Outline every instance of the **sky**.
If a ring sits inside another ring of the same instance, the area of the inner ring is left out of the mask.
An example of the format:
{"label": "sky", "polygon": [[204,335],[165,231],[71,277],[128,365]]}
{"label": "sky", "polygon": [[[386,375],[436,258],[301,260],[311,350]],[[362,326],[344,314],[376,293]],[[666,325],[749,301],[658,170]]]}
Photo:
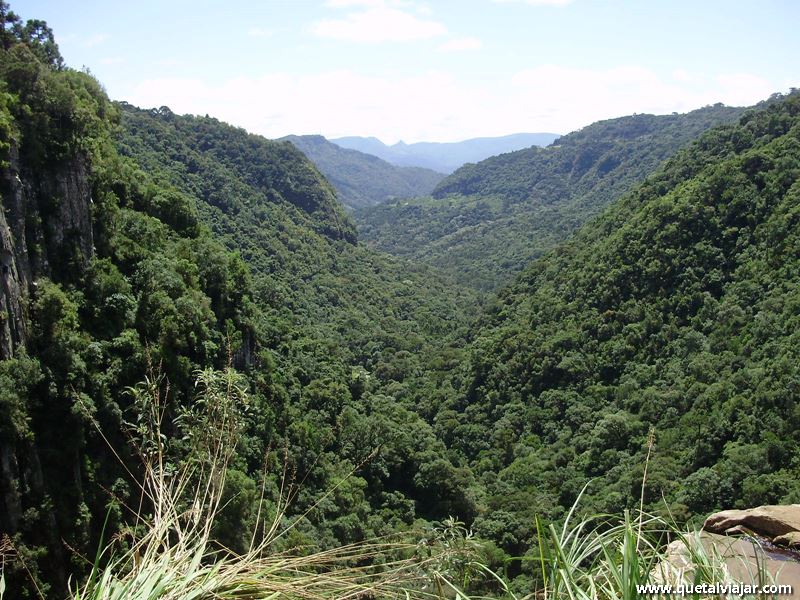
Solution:
{"label": "sky", "polygon": [[227,0],[220,2],[177,0],[110,2],[106,0],[8,0],[22,19],[39,18],[49,22],[68,66],[88,69],[102,82],[110,97],[147,108],[167,106],[177,113],[206,114],[271,138],[292,134],[322,134],[329,138],[351,135],[374,136],[385,142],[449,141],[522,132],[567,133],[598,120],[631,114],[684,112],[710,104],[749,105],[800,85],[800,3],[795,0],[425,0]]}

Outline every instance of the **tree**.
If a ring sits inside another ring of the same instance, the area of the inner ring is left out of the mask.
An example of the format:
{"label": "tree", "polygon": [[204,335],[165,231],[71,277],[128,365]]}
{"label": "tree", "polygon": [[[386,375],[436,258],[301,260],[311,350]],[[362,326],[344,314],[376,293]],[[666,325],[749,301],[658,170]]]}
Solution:
{"label": "tree", "polygon": [[36,19],[28,20],[23,27],[20,17],[11,10],[9,4],[0,0],[0,42],[4,50],[9,50],[15,43],[23,43],[30,47],[45,64],[60,70],[64,67],[63,60],[51,29],[44,20]]}

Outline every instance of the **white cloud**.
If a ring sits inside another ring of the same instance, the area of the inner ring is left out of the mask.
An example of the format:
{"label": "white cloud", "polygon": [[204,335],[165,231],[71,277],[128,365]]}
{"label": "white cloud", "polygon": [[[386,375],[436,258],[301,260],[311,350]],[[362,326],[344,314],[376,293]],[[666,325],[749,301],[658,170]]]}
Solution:
{"label": "white cloud", "polygon": [[347,14],[341,18],[319,20],[311,25],[311,32],[318,37],[361,43],[402,42],[432,38],[446,34],[447,30],[444,25],[436,21],[420,17],[406,10],[411,4],[397,0],[328,0],[326,5],[333,8],[349,8],[358,7],[359,10]]}
{"label": "white cloud", "polygon": [[673,76],[670,80],[664,80],[651,70],[636,66],[621,66],[616,68],[596,70],[569,68],[552,65],[545,65],[517,73],[512,80],[518,96],[540,110],[539,114],[563,132],[601,119],[637,113],[663,114],[673,112],[683,112],[718,102],[733,105],[749,105],[767,97],[774,89],[770,83],[756,76],[745,74],[719,75],[715,77],[698,77],[683,81]]}
{"label": "white cloud", "polygon": [[[122,97],[133,104],[145,107],[167,105],[177,113],[208,114],[269,137],[278,137],[291,133],[322,133],[330,137],[352,134],[370,134],[389,140],[396,139],[401,135],[407,139],[444,138],[468,125],[463,120],[479,118],[471,104],[462,102],[466,90],[447,74],[433,71],[406,78],[368,77],[344,69],[307,76],[273,73],[257,78],[234,78],[213,86],[198,79],[164,78],[143,81]],[[478,90],[469,90],[472,97],[485,97],[482,106],[490,104],[490,96]],[[460,112],[453,109],[459,104],[464,105]]]}
{"label": "white cloud", "polygon": [[274,34],[274,31],[272,30],[259,27],[252,27],[247,31],[247,35],[251,37],[261,38],[265,38],[270,37]]}
{"label": "white cloud", "polygon": [[331,8],[348,8],[356,6],[359,7],[377,7],[385,5],[384,0],[326,0],[324,5]]}
{"label": "white cloud", "polygon": [[177,67],[184,66],[185,62],[182,60],[174,58],[167,58],[163,59],[159,59],[156,63],[157,65],[167,67]]}
{"label": "white cloud", "polygon": [[122,63],[125,61],[124,57],[115,56],[113,57],[107,57],[99,59],[100,64],[108,66]]}
{"label": "white cloud", "polygon": [[428,7],[413,0],[325,0],[324,6],[331,8],[371,7],[370,8],[390,6],[397,8],[413,8],[418,11],[429,14],[430,10]]}
{"label": "white cloud", "polygon": [[672,71],[672,78],[677,81],[682,82],[688,82],[693,80],[694,76],[685,69],[680,68]]}
{"label": "white cloud", "polygon": [[498,3],[523,3],[534,6],[551,6],[556,7],[565,6],[570,4],[575,0],[492,0],[493,2]]}
{"label": "white cloud", "polygon": [[525,131],[569,132],[598,120],[631,114],[683,112],[718,102],[747,106],[763,99],[778,89],[776,85],[748,73],[726,73],[695,77],[691,82],[679,82],[668,73],[662,77],[648,69],[632,65],[596,70],[544,65],[519,72],[511,78],[473,84],[440,70],[407,77],[370,77],[344,69],[303,76],[277,72],[254,78],[233,78],[213,85],[199,79],[166,78],[146,80],[130,88],[118,97],[144,107],[168,105],[177,113],[208,114],[268,137],[278,137],[291,133],[320,133],[329,137],[348,135],[374,135],[389,143],[402,138],[409,142],[421,140],[444,141]]}
{"label": "white cloud", "polygon": [[776,91],[775,87],[768,81],[760,77],[746,73],[732,73],[717,76],[716,80],[728,102],[735,105],[750,105],[759,100],[765,99],[772,93]]}
{"label": "white cloud", "polygon": [[438,46],[437,50],[444,52],[455,52],[478,49],[482,47],[482,43],[480,39],[472,37],[466,37],[462,38],[456,38],[449,40]]}
{"label": "white cloud", "polygon": [[107,41],[111,36],[106,33],[99,33],[101,34],[96,34],[82,40],[81,45],[87,48],[92,48],[97,46]]}

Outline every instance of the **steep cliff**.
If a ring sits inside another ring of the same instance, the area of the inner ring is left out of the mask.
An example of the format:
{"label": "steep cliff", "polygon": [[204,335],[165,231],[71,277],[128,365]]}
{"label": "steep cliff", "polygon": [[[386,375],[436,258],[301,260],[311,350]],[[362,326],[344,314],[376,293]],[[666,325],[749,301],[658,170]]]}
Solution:
{"label": "steep cliff", "polygon": [[157,364],[174,388],[170,399],[186,399],[198,368],[231,364],[247,369],[255,357],[255,331],[248,273],[244,264],[197,226],[193,201],[166,187],[154,186],[136,166],[117,155],[110,137],[118,112],[91,75],[63,68],[47,25],[39,21],[3,29],[0,51],[0,353],[0,532],[3,536],[3,577],[11,598],[64,595],[72,556],[96,550],[106,517],[112,530],[122,518],[120,511],[109,513],[109,508],[131,492],[120,478],[131,468],[119,463],[127,456],[124,432],[129,389],[143,378],[150,364]]}
{"label": "steep cliff", "polygon": [[[474,306],[471,295],[452,288],[429,269],[399,264],[356,244],[352,223],[337,203],[333,189],[310,162],[291,144],[270,142],[209,118],[175,116],[165,108],[148,111],[112,104],[92,76],[42,61],[29,39],[0,48],[0,182],[3,255],[8,271],[1,300],[7,313],[0,364],[0,532],[13,549],[2,571],[9,589],[29,589],[28,597],[65,597],[67,572],[76,580],[87,574],[81,556],[89,556],[132,521],[128,508],[140,506],[137,465],[128,441],[145,415],[132,399],[146,377],[163,384],[168,413],[163,435],[185,451],[171,418],[195,408],[197,372],[236,367],[252,393],[245,441],[237,448],[229,507],[215,536],[224,546],[241,553],[247,546],[253,517],[262,507],[256,490],[264,484],[263,461],[270,448],[285,447],[289,466],[306,477],[304,494],[293,515],[303,519],[310,500],[340,483],[342,475],[364,460],[364,449],[382,445],[391,460],[371,466],[369,490],[357,479],[352,489],[308,523],[296,542],[303,545],[344,543],[385,534],[387,514],[409,524],[419,517],[439,518],[471,509],[469,474],[450,463],[432,428],[411,409],[413,392],[428,400],[430,392],[414,383],[443,346],[454,365],[467,319],[463,306]],[[435,482],[442,469],[454,476],[447,486]]]}
{"label": "steep cliff", "polygon": [[[59,586],[65,585],[67,579],[61,528],[53,511],[31,512],[50,504],[50,496],[56,490],[46,484],[47,475],[42,465],[42,448],[34,434],[33,413],[24,409],[37,400],[33,387],[41,371],[28,356],[35,353],[29,348],[30,312],[31,303],[36,300],[40,277],[58,281],[76,281],[82,276],[94,253],[91,208],[90,160],[82,150],[75,148],[66,152],[56,161],[31,161],[23,132],[31,125],[20,120],[24,111],[20,111],[15,121],[18,126],[4,142],[7,149],[0,171],[0,357],[3,362],[3,373],[15,381],[4,392],[14,397],[4,399],[4,412],[11,412],[10,421],[17,427],[0,426],[0,530],[10,535],[25,534],[29,545],[47,548],[50,559],[49,579]],[[68,476],[73,493],[82,501],[82,479],[79,455],[73,454],[73,466]],[[29,377],[26,367],[33,367]]]}
{"label": "steep cliff", "polygon": [[25,346],[26,336],[25,320],[27,300],[34,291],[36,278],[44,276],[53,279],[74,279],[88,264],[93,254],[93,236],[91,218],[91,189],[89,177],[89,161],[85,155],[76,154],[46,170],[31,168],[20,160],[18,148],[15,143],[11,149],[9,159],[0,176],[0,199],[3,209],[0,215],[0,263],[2,270],[2,307],[5,312],[0,330],[0,358],[12,358],[17,348]]}

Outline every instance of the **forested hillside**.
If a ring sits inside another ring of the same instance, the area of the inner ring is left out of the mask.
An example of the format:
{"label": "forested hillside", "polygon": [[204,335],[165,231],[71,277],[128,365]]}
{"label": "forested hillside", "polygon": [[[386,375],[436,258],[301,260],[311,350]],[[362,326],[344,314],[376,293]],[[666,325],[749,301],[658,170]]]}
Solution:
{"label": "forested hillside", "polygon": [[343,148],[317,135],[305,136],[288,136],[281,139],[291,142],[307,156],[330,182],[337,191],[338,198],[346,207],[355,208],[376,205],[387,201],[429,195],[445,175],[432,170],[419,167],[397,167],[377,157],[354,150]]}
{"label": "forested hillside", "polygon": [[471,378],[460,401],[437,415],[437,431],[445,441],[469,457],[479,479],[487,485],[487,510],[474,525],[478,533],[494,540],[513,556],[522,553],[532,539],[534,514],[562,515],[589,480],[585,510],[615,513],[638,502],[650,435],[653,443],[644,493],[645,505],[658,512],[669,510],[675,519],[705,514],[714,509],[800,502],[800,457],[795,439],[800,423],[800,162],[800,94],[796,93],[745,114],[739,123],[711,130],[571,239],[529,267],[513,286],[503,290],[478,331],[471,353]]}
{"label": "forested hillside", "polygon": [[[412,410],[420,396],[437,389],[423,374],[448,373],[460,361],[471,294],[455,289],[431,269],[406,267],[355,244],[353,227],[317,169],[291,144],[271,142],[209,118],[178,117],[165,108],[149,111],[111,103],[92,76],[63,67],[52,33],[41,20],[24,24],[5,11],[0,64],[0,143],[2,176],[3,318],[0,333],[0,406],[1,500],[0,529],[5,535],[3,577],[12,597],[63,597],[68,576],[80,578],[100,544],[123,529],[138,501],[136,462],[131,455],[126,433],[146,416],[133,411],[133,389],[147,377],[160,384],[171,416],[192,405],[198,371],[234,367],[244,379],[250,398],[244,435],[228,475],[227,501],[214,538],[235,551],[248,542],[255,514],[277,500],[283,472],[299,484],[286,518],[303,514],[337,483],[337,493],[300,520],[285,545],[325,548],[407,527],[418,518],[474,513],[469,471],[453,464],[429,425]],[[341,480],[373,453],[372,460],[342,484]],[[164,423],[167,439],[176,431]]]}
{"label": "forested hillside", "polygon": [[1,4],[4,21],[0,66],[0,190],[2,197],[3,313],[0,350],[0,451],[2,455],[0,525],[3,534],[4,582],[11,597],[63,597],[68,577],[86,568],[75,553],[86,556],[96,551],[105,519],[111,534],[127,520],[126,508],[137,493],[128,473],[136,470],[126,449],[124,422],[136,422],[127,388],[138,384],[153,367],[168,375],[176,407],[190,396],[196,370],[233,364],[245,369],[254,363],[258,317],[248,270],[240,258],[230,253],[199,224],[193,201],[171,187],[159,187],[136,166],[116,155],[110,133],[120,114],[91,75],[64,68],[51,32],[42,21],[21,22]]}
{"label": "forested hillside", "polygon": [[[335,227],[316,227],[324,233],[333,228],[334,236],[318,234],[300,211],[290,210],[283,204],[272,201],[259,174],[251,175],[256,166],[275,164],[271,152],[288,153],[316,174],[309,195],[324,194],[331,205],[336,204],[329,185],[291,144],[269,141],[213,119],[173,115],[168,109],[142,110],[123,104],[118,144],[121,153],[132,157],[158,181],[173,186],[195,198],[201,221],[229,248],[238,252],[253,271],[263,310],[275,311],[276,316],[308,331],[316,331],[320,340],[336,346],[347,362],[372,367],[381,362],[382,354],[414,349],[418,355],[422,343],[433,341],[437,344],[464,326],[463,309],[474,301],[470,292],[453,287],[429,267],[402,264],[352,242],[350,221],[339,212],[333,212]],[[297,170],[285,169],[282,176],[297,185]],[[417,364],[418,356],[408,357],[412,364]]]}
{"label": "forested hillside", "polygon": [[[503,596],[506,577],[521,597],[545,585],[536,524],[560,523],[588,482],[579,512],[620,514],[637,505],[682,524],[715,509],[800,501],[800,200],[800,92],[773,97],[750,110],[713,106],[684,115],[638,115],[594,124],[545,149],[527,149],[463,168],[441,183],[432,197],[359,211],[364,232],[400,259],[362,244],[327,178],[292,144],[263,138],[213,119],[111,102],[92,75],[65,67],[52,32],[42,20],[23,21],[0,2],[0,598],[71,598],[96,561],[101,572],[112,558],[104,546],[131,558],[114,575],[123,581],[141,559],[133,543],[157,507],[141,488],[143,456],[160,463],[182,511],[192,515],[198,500],[174,482],[179,471],[203,484],[205,458],[194,454],[191,424],[200,409],[236,412],[237,427],[216,519],[201,524],[214,549],[188,558],[190,566],[216,568],[217,558],[236,560],[267,533],[263,525],[274,517],[282,534],[266,551],[279,559],[413,531],[419,536],[401,550],[351,555],[346,565],[390,570],[396,557],[430,559],[440,534],[451,551],[446,575],[470,590]],[[435,588],[421,586],[419,594],[452,597],[439,570]],[[317,583],[329,573],[312,561]],[[227,588],[226,597],[243,597],[243,588]],[[213,428],[201,434],[225,446]]]}
{"label": "forested hillside", "polygon": [[665,159],[710,127],[735,120],[743,110],[716,105],[681,115],[637,115],[599,122],[560,138],[547,148],[531,148],[493,157],[479,163],[462,167],[439,184],[431,197],[357,210],[356,218],[361,238],[372,246],[395,255],[438,266],[479,290],[492,291],[507,283],[526,265],[572,233],[620,195],[635,187]]}

